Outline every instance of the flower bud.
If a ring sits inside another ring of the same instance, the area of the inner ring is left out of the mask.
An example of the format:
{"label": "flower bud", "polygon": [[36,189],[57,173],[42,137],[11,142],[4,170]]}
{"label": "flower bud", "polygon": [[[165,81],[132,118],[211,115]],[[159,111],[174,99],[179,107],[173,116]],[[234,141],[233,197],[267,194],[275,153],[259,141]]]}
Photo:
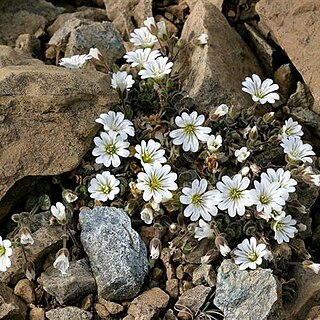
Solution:
{"label": "flower bud", "polygon": [[302,262],[303,268],[306,269],[312,270],[314,273],[318,274],[320,270],[320,264],[315,263],[309,260],[306,260]]}
{"label": "flower bud", "polygon": [[216,108],[217,109],[212,110],[209,114],[209,118],[211,121],[215,121],[219,118],[222,117],[228,113],[229,109],[229,107],[225,104],[221,104],[221,105]]}
{"label": "flower bud", "polygon": [[26,245],[28,244],[33,245],[34,241],[34,240],[31,235],[30,229],[26,227],[22,227],[24,228],[21,228],[19,233],[20,237],[20,243]]}
{"label": "flower bud", "polygon": [[258,131],[256,126],[255,126],[253,127],[252,127],[249,133],[249,139],[252,141],[256,141],[258,137]]}
{"label": "flower bud", "polygon": [[146,205],[141,212],[141,214],[140,215],[142,220],[147,224],[152,224],[153,220],[154,217],[152,208],[150,208],[150,207]]}
{"label": "flower bud", "polygon": [[135,198],[139,197],[142,193],[143,192],[136,187],[136,183],[133,181],[132,181],[130,182],[129,183],[130,190],[132,194]]}
{"label": "flower bud", "polygon": [[219,251],[215,249],[213,249],[209,250],[202,258],[201,256],[201,263],[203,264],[207,264],[214,261],[218,259],[219,253]]}
{"label": "flower bud", "polygon": [[155,36],[159,35],[158,34],[158,28],[155,21],[154,17],[148,17],[144,22],[144,24],[148,29],[151,34]]}
{"label": "flower bud", "polygon": [[296,226],[299,232],[303,232],[307,230],[307,226],[305,224],[301,223],[297,224]]}
{"label": "flower bud", "polygon": [[149,246],[150,250],[150,258],[155,260],[159,258],[160,256],[161,246],[161,242],[159,238],[153,238],[150,242]]}
{"label": "flower bud", "polygon": [[256,175],[261,171],[261,167],[254,163],[250,165],[250,168],[253,174]]}
{"label": "flower bud", "polygon": [[231,250],[225,238],[220,235],[218,236],[217,236],[215,240],[215,244],[217,248],[224,257],[228,255],[229,254]]}
{"label": "flower bud", "polygon": [[38,201],[41,210],[46,211],[50,209],[51,203],[50,197],[46,194],[39,196],[39,203]]}
{"label": "flower bud", "polygon": [[267,124],[271,123],[274,119],[274,114],[276,113],[272,112],[271,112],[264,114],[262,118],[263,122]]}
{"label": "flower bud", "polygon": [[240,174],[243,176],[247,176],[249,174],[250,170],[250,168],[246,166],[242,167],[242,169],[240,170]]}
{"label": "flower bud", "polygon": [[62,196],[65,201],[69,203],[71,203],[75,202],[78,198],[78,197],[75,193],[68,189],[66,189],[62,192]]}
{"label": "flower bud", "polygon": [[36,274],[35,270],[35,266],[33,262],[29,261],[27,262],[23,265],[23,269],[26,276],[29,281],[35,280]]}
{"label": "flower bud", "polygon": [[169,231],[173,234],[177,232],[176,231],[178,230],[178,227],[176,223],[171,223],[169,227]]}
{"label": "flower bud", "polygon": [[195,39],[195,43],[198,45],[203,45],[207,44],[209,36],[208,38],[208,35],[205,33],[203,33]]}
{"label": "flower bud", "polygon": [[56,256],[56,259],[53,264],[53,267],[58,270],[63,274],[66,275],[69,268],[69,251],[65,248],[63,248],[59,250]]}
{"label": "flower bud", "polygon": [[100,49],[94,48],[90,48],[89,53],[88,55],[101,62],[103,62],[105,60],[102,54],[99,50]]}

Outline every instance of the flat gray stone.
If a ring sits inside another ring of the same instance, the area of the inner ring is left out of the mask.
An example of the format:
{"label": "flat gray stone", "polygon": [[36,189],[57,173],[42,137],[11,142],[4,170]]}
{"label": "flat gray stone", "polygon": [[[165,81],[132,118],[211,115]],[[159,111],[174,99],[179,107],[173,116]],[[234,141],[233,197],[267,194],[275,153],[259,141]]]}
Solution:
{"label": "flat gray stone", "polygon": [[52,309],[45,314],[47,319],[52,320],[91,320],[93,315],[89,312],[76,307],[74,307],[68,306],[70,307]]}
{"label": "flat gray stone", "polygon": [[140,290],[148,270],[147,250],[138,233],[132,229],[130,219],[124,210],[111,207],[94,207],[93,210],[86,208],[80,212],[79,220],[82,228],[81,237],[81,241],[85,251],[89,258],[91,266],[98,288],[98,294],[105,299],[119,301],[129,299],[135,297]]}
{"label": "flat gray stone", "polygon": [[225,320],[278,320],[283,319],[281,293],[281,286],[276,277],[272,274],[272,270],[259,268],[255,270],[245,271],[241,271],[238,266],[230,260],[224,260],[218,270],[216,289],[214,304],[224,312]]}
{"label": "flat gray stone", "polygon": [[73,304],[80,301],[87,295],[96,292],[96,284],[89,265],[87,259],[82,259],[77,261],[71,261],[69,269],[67,275],[62,275],[58,270],[53,267],[48,268],[45,272],[42,273],[40,279],[38,280],[42,285],[44,290],[55,297],[60,304],[64,305]]}

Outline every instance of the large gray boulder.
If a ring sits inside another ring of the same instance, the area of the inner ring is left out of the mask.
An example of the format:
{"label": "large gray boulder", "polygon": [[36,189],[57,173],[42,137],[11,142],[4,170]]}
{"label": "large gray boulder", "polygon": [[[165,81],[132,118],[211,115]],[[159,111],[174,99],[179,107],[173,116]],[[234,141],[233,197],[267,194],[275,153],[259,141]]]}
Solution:
{"label": "large gray boulder", "polygon": [[81,241],[85,251],[89,258],[91,266],[98,288],[98,294],[105,299],[119,301],[129,299],[135,297],[138,293],[142,285],[148,269],[147,250],[138,233],[132,228],[130,219],[124,210],[111,207],[94,207],[93,210],[86,208],[80,212],[79,220],[82,228],[81,237]]}

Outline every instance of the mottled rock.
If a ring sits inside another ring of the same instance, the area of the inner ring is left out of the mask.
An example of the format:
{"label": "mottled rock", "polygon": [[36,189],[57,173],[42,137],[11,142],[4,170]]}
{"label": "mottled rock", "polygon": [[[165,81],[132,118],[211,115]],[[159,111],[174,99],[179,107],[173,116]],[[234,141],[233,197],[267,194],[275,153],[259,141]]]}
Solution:
{"label": "mottled rock", "polygon": [[212,265],[208,264],[202,264],[197,268],[193,271],[192,278],[192,280],[193,284],[198,285],[202,284],[207,285],[213,288],[216,284],[216,275]]}
{"label": "mottled rock", "polygon": [[27,308],[26,306],[21,299],[14,295],[13,290],[8,287],[2,283],[0,283],[0,319],[9,320],[24,320],[26,317]]}
{"label": "mottled rock", "polygon": [[91,145],[93,137],[99,129],[94,120],[98,117],[100,113],[106,110],[118,100],[110,87],[110,76],[96,71],[80,70],[74,70],[51,66],[39,65],[36,66],[10,66],[0,69],[0,117],[4,119],[0,127],[0,200],[16,181],[26,176],[55,175],[72,170],[79,164],[83,156]]}
{"label": "mottled rock", "polygon": [[[29,54],[21,51],[17,49],[12,48],[8,46],[0,45],[0,68],[4,68],[2,67],[17,65],[15,66],[22,65],[39,65],[39,66],[43,65],[43,62],[37,59],[35,59]],[[0,99],[1,95],[2,91],[0,94]]]}
{"label": "mottled rock", "polygon": [[165,289],[168,294],[173,298],[177,298],[179,294],[179,280],[177,279],[170,279],[166,281],[166,285]]}
{"label": "mottled rock", "polygon": [[308,313],[312,307],[318,305],[320,297],[320,282],[319,275],[314,273],[312,270],[306,270],[300,265],[295,266],[291,275],[296,281],[296,290],[295,294],[296,298],[292,303],[285,305],[286,315],[287,320],[292,319],[305,320]]}
{"label": "mottled rock", "polygon": [[94,294],[90,294],[88,295],[84,298],[83,299],[81,303],[81,309],[85,310],[89,310],[93,305],[94,301]]}
{"label": "mottled rock", "polygon": [[123,311],[124,309],[124,307],[120,304],[114,302],[108,301],[102,298],[100,298],[99,297],[98,302],[103,305],[110,314],[117,314]]}
{"label": "mottled rock", "polygon": [[[199,0],[191,12],[184,26],[182,33],[182,39],[186,42],[190,42],[195,37],[203,33],[208,34],[208,44],[203,46],[189,46],[189,50],[186,51],[182,50],[175,65],[175,71],[181,77],[182,85],[182,89],[189,93],[199,104],[198,111],[202,113],[207,113],[211,107],[216,107],[223,103],[233,105],[246,107],[252,105],[251,97],[241,91],[241,83],[245,77],[254,73],[261,75],[263,74],[254,55],[239,35],[229,24],[221,12],[208,0]],[[232,50],[230,50],[230,44],[232,44]]]}
{"label": "mottled rock", "polygon": [[138,233],[132,228],[130,219],[124,210],[111,207],[94,207],[93,210],[87,209],[83,209],[80,213],[79,220],[82,228],[81,239],[84,249],[89,258],[92,270],[97,284],[99,296],[105,299],[118,301],[132,298],[137,295],[142,285],[148,269],[147,250]]}
{"label": "mottled rock", "polygon": [[60,304],[64,305],[73,304],[80,301],[82,299],[87,295],[95,292],[96,288],[96,284],[91,271],[87,259],[82,259],[77,261],[71,261],[69,269],[68,274],[62,277],[59,271],[53,267],[48,268],[45,272],[42,273],[40,279],[37,281],[42,285],[44,290],[56,298]]}
{"label": "mottled rock", "polygon": [[23,52],[31,54],[36,57],[41,59],[41,44],[40,40],[33,35],[29,34],[21,34],[17,39],[15,44],[15,48]]}
{"label": "mottled rock", "polygon": [[31,309],[29,314],[30,320],[45,320],[45,310],[42,308],[41,308],[36,307]]}
{"label": "mottled rock", "polygon": [[169,301],[169,295],[167,294],[159,288],[153,288],[144,292],[133,300],[129,307],[128,311],[128,315],[134,316],[134,319],[145,320],[149,320],[158,319],[159,313],[166,308]]}
{"label": "mottled rock", "polygon": [[[51,252],[56,250],[61,247],[62,242],[61,238],[62,234],[62,230],[60,227],[52,226],[47,226],[41,228],[32,234],[34,241],[33,246],[29,245],[25,247],[26,253],[29,261],[34,263],[37,269],[39,269],[43,261],[47,255]],[[5,272],[0,272],[0,281],[7,284],[11,282],[15,284],[19,280],[24,277],[23,267],[25,263],[24,256],[21,247],[17,247],[13,249],[13,253],[11,257],[12,266]]]}
{"label": "mottled rock", "polygon": [[175,305],[176,310],[181,310],[180,312],[182,313],[188,309],[190,309],[194,314],[198,312],[203,304],[204,304],[211,291],[211,288],[203,285],[199,285],[195,287],[185,291],[179,298]]}
{"label": "mottled rock", "polygon": [[245,315],[246,319],[272,320],[283,319],[281,293],[281,285],[270,269],[265,269],[259,268],[255,270],[247,271],[239,270],[238,266],[230,260],[224,260],[218,270],[217,279],[216,292],[214,300],[214,304],[223,311],[226,320],[243,320]]}
{"label": "mottled rock", "polygon": [[319,320],[320,318],[320,306],[315,306],[311,308],[308,314],[305,319],[306,320]]}
{"label": "mottled rock", "polygon": [[288,63],[288,64],[281,65],[275,72],[274,75],[274,80],[279,86],[279,91],[280,93],[284,98],[286,100],[288,99],[290,95],[294,93],[296,89],[296,84],[297,86],[293,72],[292,65]]}
{"label": "mottled rock", "polygon": [[35,293],[34,289],[35,289],[34,285],[30,280],[26,279],[21,279],[16,285],[14,289],[14,294],[22,299],[25,303],[30,304],[35,302]]}
{"label": "mottled rock", "polygon": [[319,55],[320,51],[319,47],[320,39],[320,2],[312,0],[260,0],[257,4],[256,9],[261,19],[270,29],[274,39],[287,54],[294,65],[301,74],[305,82],[310,89],[315,99],[315,103],[313,106],[313,111],[320,115],[320,62]]}
{"label": "mottled rock", "polygon": [[119,0],[110,1],[108,0],[104,0],[105,5],[107,14],[109,18],[113,23],[120,33],[125,40],[129,40],[129,35],[135,27],[135,23],[139,27],[143,27],[143,21],[148,17],[153,16],[152,11],[152,0],[129,0],[125,1]]}
{"label": "mottled rock", "polygon": [[100,318],[104,319],[108,317],[110,314],[106,308],[101,304],[99,303],[95,303],[94,306],[95,310]]}
{"label": "mottled rock", "polygon": [[101,23],[99,22],[92,22],[88,25],[82,25],[71,31],[66,48],[65,56],[72,56],[72,55],[88,53],[90,48],[95,47],[99,49],[106,60],[110,64],[114,63],[118,59],[122,58],[125,53],[125,49],[121,38],[119,32],[116,30],[111,22],[106,21]]}
{"label": "mottled rock", "polygon": [[68,307],[52,309],[45,314],[48,319],[51,320],[58,320],[56,319],[63,320],[91,320],[93,315],[89,312],[76,307],[72,307],[70,306]]}
{"label": "mottled rock", "polygon": [[1,19],[0,20],[0,44],[4,44],[14,46],[16,40],[20,34],[26,34],[24,33],[34,34],[40,30],[44,31],[46,26],[52,22],[63,9],[56,7],[51,3],[44,0],[2,0],[0,4]]}

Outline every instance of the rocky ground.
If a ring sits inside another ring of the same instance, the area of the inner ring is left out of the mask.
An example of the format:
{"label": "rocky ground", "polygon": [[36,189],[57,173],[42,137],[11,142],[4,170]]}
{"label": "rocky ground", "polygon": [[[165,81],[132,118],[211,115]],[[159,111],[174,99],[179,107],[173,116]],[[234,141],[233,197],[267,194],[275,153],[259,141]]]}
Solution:
{"label": "rocky ground", "polygon": [[[90,199],[87,190],[88,181],[98,169],[91,154],[93,137],[101,130],[95,119],[118,103],[118,97],[110,86],[110,74],[96,71],[93,65],[83,70],[68,69],[56,66],[61,58],[88,52],[91,47],[98,46],[109,64],[123,64],[123,55],[133,47],[128,38],[133,29],[142,26],[145,19],[151,16],[166,23],[168,30],[187,42],[200,33],[208,33],[208,46],[194,47],[184,55],[179,55],[173,70],[179,85],[170,97],[172,112],[191,108],[208,115],[211,109],[223,103],[232,106],[251,106],[251,98],[241,92],[241,83],[245,77],[254,73],[271,78],[280,86],[281,99],[267,110],[274,111],[280,121],[290,116],[303,125],[306,139],[312,142],[315,152],[319,155],[320,139],[320,2],[309,0],[98,0],[85,1],[5,0],[0,3],[0,232],[3,239],[13,236],[15,225],[10,218],[14,213],[26,218],[33,211],[31,230],[34,243],[23,250],[19,245],[13,249],[12,266],[5,272],[0,272],[0,319],[53,319],[122,319],[129,320],[220,319],[235,320],[320,319],[320,275],[305,270],[298,262],[311,258],[316,262],[320,262],[320,230],[318,188],[301,187],[298,193],[305,211],[300,219],[308,229],[297,238],[276,248],[277,269],[259,268],[253,271],[240,271],[231,259],[222,259],[207,240],[189,240],[193,225],[181,220],[174,206],[163,206],[170,218],[161,220],[161,231],[142,223],[138,210],[142,208],[125,193],[108,208]],[[75,205],[67,243],[72,259],[67,277],[62,275],[52,266],[57,251],[62,247],[62,228],[51,220],[50,204],[61,200],[61,186],[76,192],[79,197]],[[140,132],[150,134],[165,123],[147,108],[134,117]],[[156,232],[162,243],[160,259],[150,261],[148,247]],[[257,155],[256,162],[261,166],[277,157],[275,150]],[[179,180],[193,179],[198,164],[180,173]],[[139,172],[133,161],[119,169],[125,172]],[[211,253],[210,263],[202,263],[200,258]],[[30,281],[25,272],[34,272],[34,280]],[[122,183],[128,184],[128,175],[124,174]],[[173,221],[179,226],[178,232],[172,226]],[[25,263],[26,252],[29,265]]]}

